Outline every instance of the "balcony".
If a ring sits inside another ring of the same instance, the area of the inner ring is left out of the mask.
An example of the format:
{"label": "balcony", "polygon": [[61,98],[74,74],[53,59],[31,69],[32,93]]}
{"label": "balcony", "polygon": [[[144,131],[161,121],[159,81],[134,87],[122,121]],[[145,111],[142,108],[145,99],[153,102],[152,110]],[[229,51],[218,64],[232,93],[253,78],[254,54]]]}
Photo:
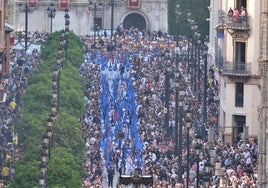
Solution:
{"label": "balcony", "polygon": [[241,62],[231,62],[225,61],[219,66],[221,66],[219,70],[222,75],[231,76],[247,77],[251,76],[251,63]]}
{"label": "balcony", "polygon": [[226,26],[225,24],[226,29],[238,30],[242,31],[246,31],[250,30],[249,18],[248,16],[242,17],[241,16],[235,17],[230,17],[226,16],[226,22],[225,20]]}

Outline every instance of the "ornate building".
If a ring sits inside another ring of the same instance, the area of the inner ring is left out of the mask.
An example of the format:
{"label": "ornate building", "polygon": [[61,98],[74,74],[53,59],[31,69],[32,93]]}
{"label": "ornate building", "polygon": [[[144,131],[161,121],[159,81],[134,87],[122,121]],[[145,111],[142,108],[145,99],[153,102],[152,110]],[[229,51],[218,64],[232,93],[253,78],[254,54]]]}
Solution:
{"label": "ornate building", "polygon": [[[64,28],[64,14],[65,8],[69,8],[70,22],[70,30],[79,35],[85,35],[94,32],[94,24],[95,26],[95,31],[98,32],[107,29],[107,31],[116,29],[120,25],[126,28],[135,27],[152,31],[156,30],[156,31],[160,30],[166,32],[168,27],[167,18],[167,0],[111,0],[107,1],[99,0],[58,0],[54,1],[42,0],[28,0],[27,4],[29,8],[28,15],[28,31],[32,31],[36,30],[43,31],[49,31],[52,23],[52,30],[53,32]],[[6,18],[9,23],[15,25],[15,30],[25,30],[26,14],[23,10],[27,1],[17,0],[9,0],[6,6]],[[52,2],[56,10],[55,18],[48,18],[47,9]]]}
{"label": "ornate building", "polygon": [[220,107],[219,124],[220,132],[224,137],[226,143],[236,142],[241,139],[246,142],[258,138],[258,188],[267,187],[267,173],[268,167],[267,163],[268,159],[267,155],[268,147],[268,110],[268,39],[268,0],[230,0],[226,1],[210,0],[210,7],[211,11],[210,20],[210,56],[209,60],[211,65],[215,65],[220,89]]}

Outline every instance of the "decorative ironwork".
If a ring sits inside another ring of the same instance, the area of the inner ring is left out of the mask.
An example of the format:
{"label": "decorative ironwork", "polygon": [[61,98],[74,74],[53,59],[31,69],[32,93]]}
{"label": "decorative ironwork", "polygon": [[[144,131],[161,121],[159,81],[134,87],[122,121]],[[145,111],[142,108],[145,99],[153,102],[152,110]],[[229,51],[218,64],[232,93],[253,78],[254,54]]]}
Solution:
{"label": "decorative ironwork", "polygon": [[251,74],[251,63],[241,62],[236,62],[238,63],[225,61],[220,69],[221,74],[225,75],[238,76],[250,76]]}

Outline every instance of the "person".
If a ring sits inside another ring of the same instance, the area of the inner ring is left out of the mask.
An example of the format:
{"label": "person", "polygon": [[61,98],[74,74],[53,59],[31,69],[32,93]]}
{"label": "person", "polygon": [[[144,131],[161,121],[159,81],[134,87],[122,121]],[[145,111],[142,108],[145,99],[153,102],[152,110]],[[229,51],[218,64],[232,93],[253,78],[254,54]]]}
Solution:
{"label": "person", "polygon": [[2,170],[1,174],[5,182],[8,180],[10,173],[10,168],[8,166],[4,166]]}
{"label": "person", "polygon": [[115,165],[116,165],[116,170],[118,170],[119,166],[119,157],[117,153],[116,152],[113,156],[113,160]]}
{"label": "person", "polygon": [[230,7],[228,12],[228,16],[229,20],[232,20],[233,14],[234,12],[232,8]]}
{"label": "person", "polygon": [[241,14],[239,15],[243,18],[247,16],[246,10],[243,6],[241,9]]}
{"label": "person", "polygon": [[107,38],[107,32],[105,28],[104,33],[104,37]]}
{"label": "person", "polygon": [[239,12],[238,8],[235,8],[233,14],[233,21],[236,22],[238,21]]}
{"label": "person", "polygon": [[113,186],[113,180],[114,174],[114,170],[111,166],[108,171],[108,184],[109,188],[112,188]]}

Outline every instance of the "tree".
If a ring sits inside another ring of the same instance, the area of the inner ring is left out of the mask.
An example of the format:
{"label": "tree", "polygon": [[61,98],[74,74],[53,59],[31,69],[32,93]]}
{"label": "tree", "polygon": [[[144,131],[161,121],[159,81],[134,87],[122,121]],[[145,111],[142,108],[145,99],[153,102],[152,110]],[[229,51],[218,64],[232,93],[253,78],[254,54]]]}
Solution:
{"label": "tree", "polygon": [[[79,37],[70,31],[68,41],[71,47],[68,51],[69,55],[65,61],[61,72],[60,81],[60,113],[58,113],[56,118],[53,139],[48,166],[48,170],[46,176],[48,187],[80,187],[83,174],[82,160],[84,153],[85,145],[78,120],[84,107],[83,101],[84,91],[82,80],[79,73],[80,66],[83,62],[83,45]],[[56,32],[49,36],[49,40],[42,44],[41,52],[42,62],[35,71],[30,74],[30,78],[23,99],[22,118],[14,125],[19,135],[19,143],[23,152],[18,161],[13,164],[16,171],[16,177],[10,182],[9,187],[14,188],[20,187],[21,188],[37,188],[41,161],[42,138],[45,133],[47,126],[47,120],[51,112],[52,96],[52,75],[53,69],[57,63],[57,53],[59,45],[59,39],[61,32]]]}
{"label": "tree", "polygon": [[187,21],[187,13],[190,12],[192,13],[194,19],[197,23],[199,29],[202,35],[208,35],[209,29],[209,22],[206,21],[207,18],[209,18],[209,12],[208,8],[209,4],[209,0],[168,0],[168,17],[169,33],[173,35],[177,35],[176,26],[176,15],[175,13],[176,3],[179,3],[180,7],[179,8],[180,12],[179,19],[179,34],[185,36],[189,33],[190,28]]}

